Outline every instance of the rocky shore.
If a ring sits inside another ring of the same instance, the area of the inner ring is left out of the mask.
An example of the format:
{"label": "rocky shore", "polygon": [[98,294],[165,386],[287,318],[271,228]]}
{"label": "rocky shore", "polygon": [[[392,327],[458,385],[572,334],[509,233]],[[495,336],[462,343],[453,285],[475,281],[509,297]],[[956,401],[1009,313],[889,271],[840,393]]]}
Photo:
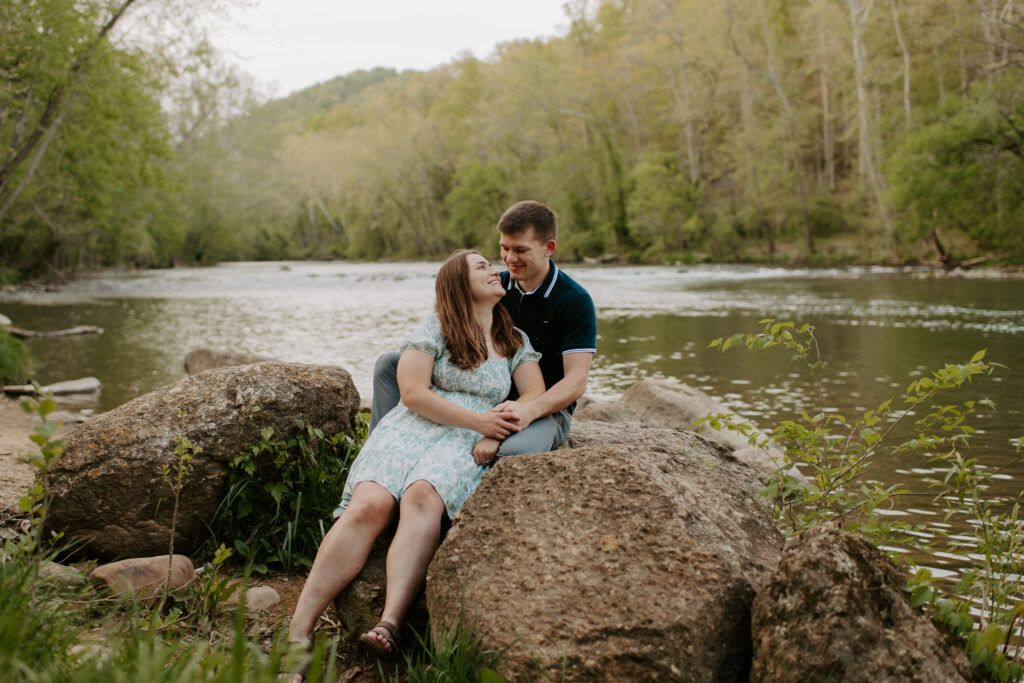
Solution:
{"label": "rocky shore", "polygon": [[[718,433],[690,431],[694,418],[727,409],[693,388],[672,381],[644,380],[613,402],[581,408],[568,441],[555,452],[500,460],[457,516],[429,569],[425,594],[411,619],[433,618],[435,636],[464,619],[488,648],[503,653],[497,672],[511,680],[651,680],[766,681],[974,680],[964,651],[907,602],[902,573],[871,544],[837,529],[818,529],[784,543],[759,492],[779,453],[746,451],[748,444]],[[330,434],[350,428],[360,402],[349,374],[340,367],[263,362],[204,371],[138,398],[82,425],[67,436],[65,454],[45,479],[53,499],[47,526],[82,544],[105,564],[89,572],[92,582],[108,590],[144,590],[166,578],[167,557],[147,557],[165,546],[169,527],[153,475],[173,452],[173,435],[181,431],[203,450],[194,462],[198,472],[176,532],[175,549],[197,547],[205,530],[202,522],[224,494],[225,460],[253,444],[264,427],[285,425],[297,418]],[[386,537],[376,545],[365,570],[334,604],[341,633],[359,633],[381,611]],[[14,502],[32,473],[13,459],[31,446],[32,419],[6,398],[2,414],[6,496]],[[183,558],[174,566],[178,581],[191,581],[192,563]],[[292,601],[270,604],[285,619]],[[187,425],[174,421],[178,410],[190,415]],[[288,582],[293,599],[302,580]]]}

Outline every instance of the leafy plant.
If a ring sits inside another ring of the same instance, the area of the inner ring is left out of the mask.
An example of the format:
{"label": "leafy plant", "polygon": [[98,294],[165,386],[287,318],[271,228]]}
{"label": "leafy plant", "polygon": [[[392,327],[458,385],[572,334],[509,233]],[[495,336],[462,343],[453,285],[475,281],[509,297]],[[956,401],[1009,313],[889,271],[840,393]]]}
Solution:
{"label": "leafy plant", "polygon": [[[191,473],[193,469],[192,461],[194,457],[202,452],[202,448],[195,445],[187,438],[179,434],[174,437],[175,443],[174,460],[173,465],[165,464],[160,471],[161,478],[169,485],[173,498],[167,568],[167,577],[165,581],[164,592],[162,600],[166,599],[169,588],[173,563],[176,524],[179,510],[180,496],[185,480]],[[188,416],[186,411],[178,409],[176,413],[180,425],[183,431],[188,422]]]}
{"label": "leafy plant", "polygon": [[[907,584],[911,605],[928,609],[935,621],[963,639],[973,667],[999,681],[1019,681],[1023,669],[1009,649],[1024,614],[1024,601],[1020,600],[1024,586],[1024,524],[1019,518],[1019,502],[991,498],[985,494],[993,477],[1019,459],[991,471],[964,453],[975,430],[966,422],[980,407],[995,407],[989,400],[943,403],[941,397],[1003,366],[986,361],[983,349],[964,364],[949,364],[910,383],[902,395],[882,402],[875,408],[851,420],[822,406],[813,414],[803,411],[797,420],[784,420],[766,433],[732,415],[714,415],[700,420],[716,428],[733,429],[747,436],[751,443],[763,448],[778,445],[784,457],[764,490],[779,528],[788,535],[827,524],[837,524],[883,547],[893,542],[934,551],[908,532],[922,529],[886,519],[876,511],[894,504],[906,490],[899,484],[885,485],[868,477],[891,460],[916,453],[944,466],[946,473],[934,498],[947,506],[946,520],[955,515],[965,518],[971,539],[965,544],[952,538],[942,549],[971,563],[953,586],[940,588],[927,568],[919,568]],[[724,351],[737,347],[763,351],[778,346],[791,352],[791,360],[805,366],[824,402],[821,378],[824,368],[813,326],[764,319],[761,332],[734,335],[712,341],[710,347]],[[1019,454],[1024,438],[1013,440]]]}
{"label": "leafy plant", "polygon": [[26,345],[20,340],[13,337],[5,330],[0,327],[0,381],[19,381],[24,379],[31,367],[31,359]]}
{"label": "leafy plant", "polygon": [[[779,445],[785,457],[764,491],[774,503],[772,507],[776,522],[787,535],[831,522],[862,534],[881,546],[909,529],[905,524],[888,520],[876,513],[881,506],[890,504],[906,490],[899,485],[886,485],[868,476],[890,461],[914,453],[932,453],[941,448],[963,446],[974,431],[964,420],[975,409],[976,401],[938,406],[937,397],[1001,366],[984,361],[984,351],[979,351],[966,365],[949,364],[928,376],[912,382],[900,398],[887,400],[853,420],[820,406],[813,414],[803,410],[798,419],[784,420],[765,434],[734,415],[714,415],[702,420],[717,429],[728,428],[746,435],[751,444],[764,448]],[[791,360],[804,364],[818,391],[820,401],[825,399],[820,379],[826,367],[821,358],[813,326],[761,319],[762,332],[714,339],[709,346],[723,351],[740,346],[753,350],[766,350],[777,346],[792,352]],[[903,542],[916,544],[912,536],[905,536]]]}
{"label": "leafy plant", "polygon": [[331,513],[338,504],[349,467],[366,435],[365,419],[357,415],[354,433],[326,436],[322,430],[295,421],[291,436],[275,440],[273,429],[265,427],[258,442],[232,459],[228,492],[217,511],[211,526],[215,542],[226,541],[259,571],[266,571],[265,563],[276,563],[286,569],[299,565],[309,566],[327,529]]}

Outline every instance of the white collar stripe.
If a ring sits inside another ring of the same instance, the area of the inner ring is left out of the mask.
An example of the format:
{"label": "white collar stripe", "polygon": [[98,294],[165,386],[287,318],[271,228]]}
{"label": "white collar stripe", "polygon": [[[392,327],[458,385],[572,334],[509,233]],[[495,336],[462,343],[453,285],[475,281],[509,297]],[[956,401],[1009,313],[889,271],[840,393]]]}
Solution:
{"label": "white collar stripe", "polygon": [[557,281],[559,272],[557,267],[555,263],[551,260],[550,264],[554,272],[551,283],[547,289],[544,294],[544,298],[548,298],[554,287]]}

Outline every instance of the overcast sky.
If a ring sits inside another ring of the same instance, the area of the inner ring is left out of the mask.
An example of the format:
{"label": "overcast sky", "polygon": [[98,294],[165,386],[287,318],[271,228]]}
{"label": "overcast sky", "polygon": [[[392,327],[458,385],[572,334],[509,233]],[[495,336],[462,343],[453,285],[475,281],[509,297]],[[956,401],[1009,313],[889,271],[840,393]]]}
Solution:
{"label": "overcast sky", "polygon": [[546,38],[567,33],[568,21],[560,0],[256,0],[251,8],[235,10],[213,35],[214,44],[231,60],[279,96],[358,70],[381,66],[399,69],[426,70],[447,62],[466,51],[484,60],[498,43],[523,38]]}

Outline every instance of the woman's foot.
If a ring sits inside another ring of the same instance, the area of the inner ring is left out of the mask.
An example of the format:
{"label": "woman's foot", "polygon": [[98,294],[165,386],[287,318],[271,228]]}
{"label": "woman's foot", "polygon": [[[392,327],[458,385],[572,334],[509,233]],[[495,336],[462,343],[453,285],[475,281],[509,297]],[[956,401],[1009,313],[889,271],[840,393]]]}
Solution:
{"label": "woman's foot", "polygon": [[281,662],[281,672],[278,676],[279,681],[290,683],[305,683],[309,669],[310,659],[314,644],[311,638],[289,642],[287,651]]}
{"label": "woman's foot", "polygon": [[359,638],[358,642],[361,647],[382,658],[387,659],[394,658],[397,653],[399,638],[398,627],[393,623],[383,620]]}

